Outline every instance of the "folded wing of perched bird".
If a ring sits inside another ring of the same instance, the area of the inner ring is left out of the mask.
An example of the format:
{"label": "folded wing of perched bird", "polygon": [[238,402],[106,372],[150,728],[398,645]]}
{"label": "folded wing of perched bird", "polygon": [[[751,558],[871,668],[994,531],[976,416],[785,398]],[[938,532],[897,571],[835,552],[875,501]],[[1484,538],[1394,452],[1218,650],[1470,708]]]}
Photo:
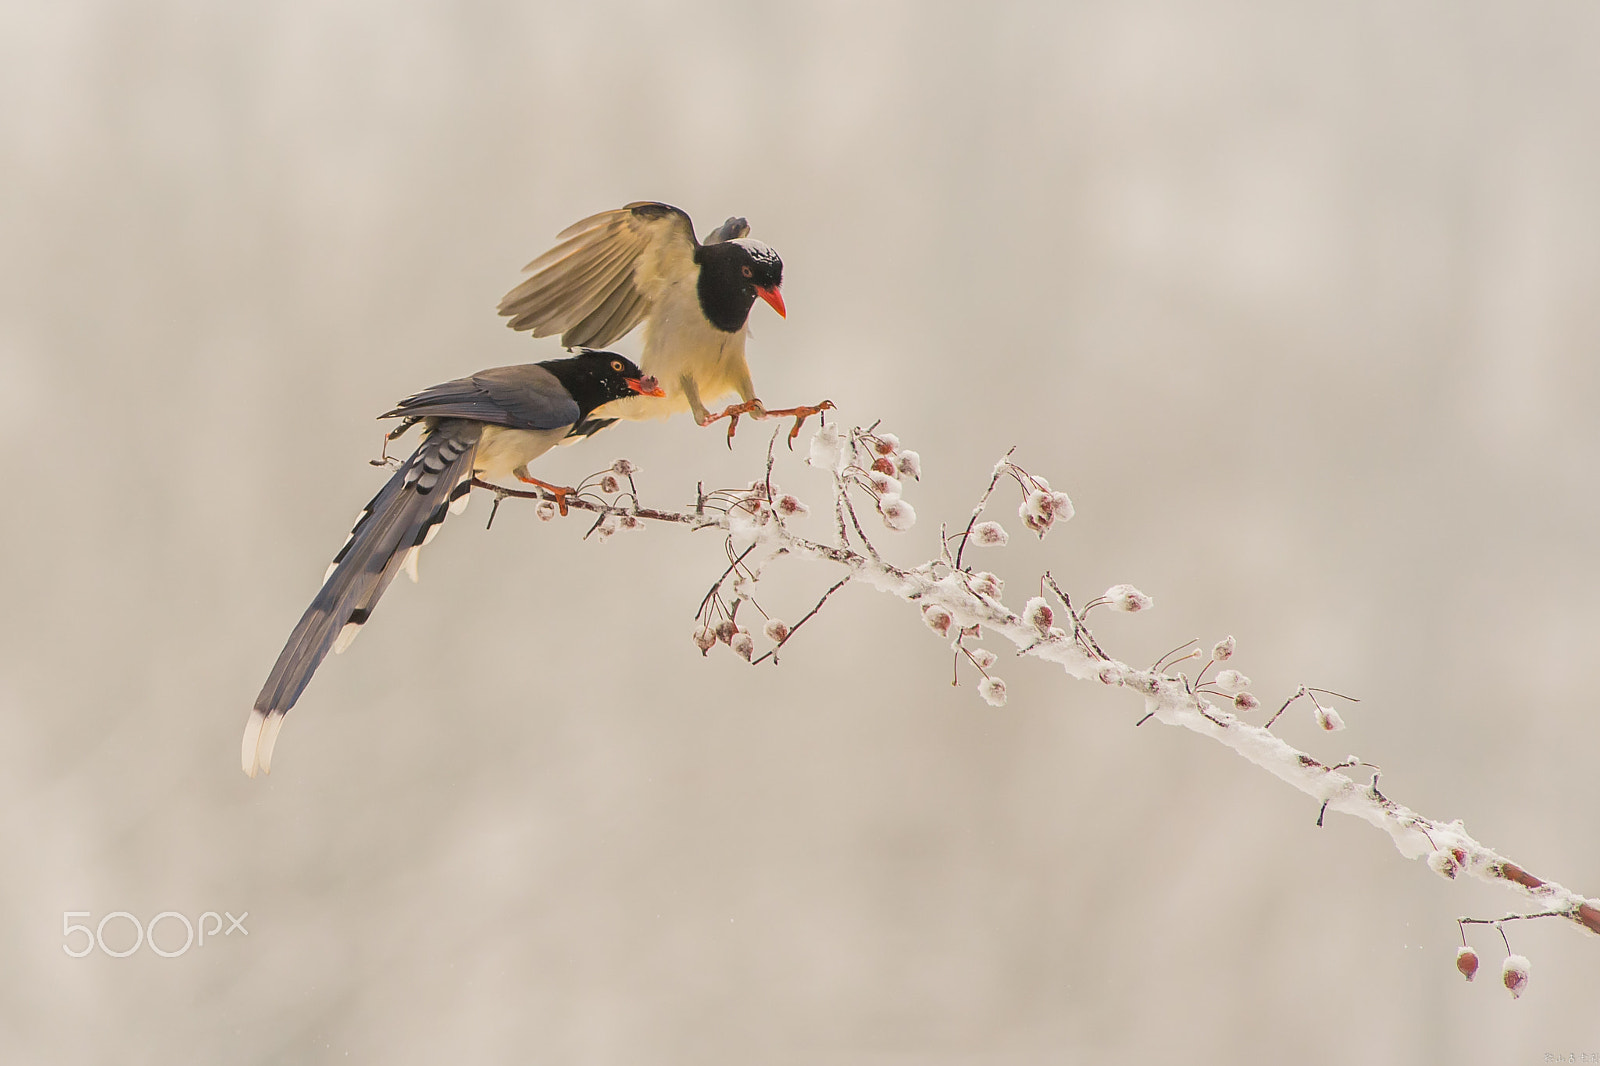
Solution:
{"label": "folded wing of perched bird", "polygon": [[323,585],[291,634],[250,712],[242,744],[242,767],[249,776],[269,770],[274,745],[283,721],[330,650],[340,653],[352,641],[393,579],[404,569],[415,581],[417,553],[437,532],[446,515],[465,508],[474,477],[501,478],[509,475],[553,491],[565,510],[565,489],[542,482],[529,475],[527,465],[559,442],[600,405],[630,395],[661,396],[661,388],[628,359],[607,351],[583,351],[571,358],[492,369],[434,387],[410,397],[380,417],[406,419],[392,437],[421,420],[425,439],[363,510],[325,576]]}
{"label": "folded wing of perched bird", "polygon": [[[749,236],[745,219],[732,217],[700,243],[686,212],[658,202],[637,202],[581,220],[558,235],[559,244],[524,267],[529,276],[503,298],[498,308],[513,329],[530,331],[536,338],[561,333],[562,344],[605,346],[644,323],[642,368],[659,379],[667,395],[661,400],[629,399],[608,406],[578,431],[587,435],[617,419],[649,419],[688,409],[702,426],[724,416],[816,413],[814,407],[767,412],[757,399],[745,352],[749,315],[757,297],[786,316],[781,287],[784,266],[775,249]],[[744,402],[714,416],[707,405],[734,393]]]}

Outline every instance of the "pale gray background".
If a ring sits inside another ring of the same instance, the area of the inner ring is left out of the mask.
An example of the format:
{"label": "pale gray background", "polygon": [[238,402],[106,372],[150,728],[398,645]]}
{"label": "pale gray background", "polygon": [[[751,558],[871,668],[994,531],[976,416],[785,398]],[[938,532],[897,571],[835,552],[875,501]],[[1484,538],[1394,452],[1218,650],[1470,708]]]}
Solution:
{"label": "pale gray background", "polygon": [[[1017,596],[1045,565],[1082,595],[1130,580],[1158,598],[1153,614],[1100,620],[1107,647],[1139,663],[1186,638],[1235,634],[1264,701],[1310,681],[1366,696],[1332,738],[1295,713],[1282,730],[1320,755],[1382,762],[1393,797],[1468,828],[1548,876],[1600,893],[1594,653],[1599,638],[1600,10],[1593,3],[1033,4],[5,3],[0,13],[0,390],[7,475],[0,751],[0,1056],[10,1063],[529,1062],[572,1063],[1543,1062],[1547,1053],[1600,1051],[1600,943],[1554,922],[1512,929],[1535,971],[1522,1002],[1499,989],[1496,937],[1476,934],[1486,974],[1469,987],[1452,970],[1457,913],[1503,914],[1510,893],[1445,883],[1348,818],[1314,829],[1315,805],[1212,744],[1135,720],[1137,701],[1007,658],[1007,708],[948,685],[948,656],[907,607],[862,588],[844,592],[774,670],[694,654],[688,621],[721,556],[712,538],[659,529],[598,544],[511,507],[487,535],[481,499],[422,557],[422,585],[397,584],[352,652],[326,664],[286,726],[270,780],[243,778],[236,750],[247,707],[357,508],[377,486],[375,415],[407,392],[477,368],[557,354],[502,327],[494,303],[567,222],[638,197],[681,204],[704,230],[737,211],[785,256],[789,321],[756,307],[752,365],[769,403],[835,399],[854,422],[881,417],[924,457],[917,530],[885,542],[903,562],[925,559],[1006,446],[1075,497],[1080,517],[1045,542],[990,556]],[[766,434],[742,436],[736,452],[682,420],[622,428],[543,466],[566,478],[630,455],[656,503],[755,473]],[[60,912],[249,910],[249,932],[175,958],[65,958]],[[796,618],[834,575],[797,562],[768,590],[771,610]],[[783,466],[779,480],[820,503],[813,473]]]}

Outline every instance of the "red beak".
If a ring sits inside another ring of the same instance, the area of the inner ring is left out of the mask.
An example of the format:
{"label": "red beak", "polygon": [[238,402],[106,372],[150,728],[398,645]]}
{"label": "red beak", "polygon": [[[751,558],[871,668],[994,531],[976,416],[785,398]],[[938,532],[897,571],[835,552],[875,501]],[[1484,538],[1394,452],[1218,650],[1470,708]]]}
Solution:
{"label": "red beak", "polygon": [[641,379],[626,379],[627,386],[633,391],[643,395],[655,397],[665,397],[665,393],[654,376],[647,376]]}
{"label": "red beak", "polygon": [[756,292],[766,302],[782,317],[786,318],[786,310],[784,301],[780,291],[776,286],[771,288],[756,286]]}

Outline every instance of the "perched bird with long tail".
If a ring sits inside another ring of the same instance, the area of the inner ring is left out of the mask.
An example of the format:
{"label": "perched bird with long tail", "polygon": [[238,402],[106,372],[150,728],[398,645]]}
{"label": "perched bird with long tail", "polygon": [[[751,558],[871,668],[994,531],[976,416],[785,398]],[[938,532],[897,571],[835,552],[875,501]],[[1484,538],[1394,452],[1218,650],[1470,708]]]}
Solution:
{"label": "perched bird with long tail", "polygon": [[424,440],[366,506],[326,574],[322,585],[290,636],[250,712],[242,742],[242,767],[251,776],[270,770],[275,743],[286,713],[294,706],[329,651],[341,652],[350,644],[393,579],[404,570],[415,580],[417,553],[435,535],[447,515],[465,509],[474,479],[512,477],[552,492],[565,513],[565,495],[575,490],[545,483],[531,476],[528,464],[562,441],[599,406],[629,396],[663,397],[663,390],[631,361],[616,353],[584,350],[570,358],[491,369],[436,386],[408,398],[380,417],[405,419],[390,440],[421,421]]}

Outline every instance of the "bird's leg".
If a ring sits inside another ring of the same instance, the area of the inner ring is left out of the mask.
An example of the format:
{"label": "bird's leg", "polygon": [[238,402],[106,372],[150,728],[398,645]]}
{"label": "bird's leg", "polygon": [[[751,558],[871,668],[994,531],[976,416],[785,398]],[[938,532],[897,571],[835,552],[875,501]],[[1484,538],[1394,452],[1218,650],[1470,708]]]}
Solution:
{"label": "bird's leg", "polygon": [[421,416],[408,416],[397,427],[384,433],[379,460],[368,461],[374,466],[385,466],[398,464],[400,460],[389,456],[387,452],[387,445],[405,434],[416,423],[423,420]]}
{"label": "bird's leg", "polygon": [[698,425],[703,427],[707,425],[713,420],[699,393],[698,387],[692,375],[686,373],[679,376],[678,385]]}
{"label": "bird's leg", "polygon": [[526,472],[526,466],[513,473],[519,481],[547,491],[554,495],[559,512],[563,517],[568,515],[568,506],[566,497],[570,494],[577,492],[577,488],[556,486],[533,477]]}
{"label": "bird's leg", "polygon": [[824,400],[815,405],[803,405],[785,409],[768,410],[756,417],[794,417],[796,421],[788,436],[788,442],[791,449],[806,419],[813,415],[820,415],[826,411],[836,409],[831,400]]}

